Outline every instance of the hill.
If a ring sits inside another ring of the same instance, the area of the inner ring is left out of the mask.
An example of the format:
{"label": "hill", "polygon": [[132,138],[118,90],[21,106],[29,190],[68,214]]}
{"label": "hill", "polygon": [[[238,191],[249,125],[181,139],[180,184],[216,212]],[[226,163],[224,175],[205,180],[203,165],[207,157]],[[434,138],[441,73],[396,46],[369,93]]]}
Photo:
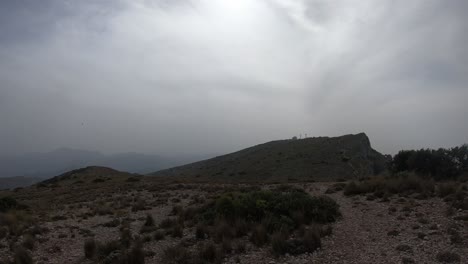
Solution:
{"label": "hill", "polygon": [[50,152],[42,153],[28,153],[23,155],[4,157],[0,157],[0,189],[3,189],[28,186],[34,183],[71,170],[88,166],[97,166],[110,167],[117,170],[126,171],[134,173],[147,173],[180,165],[202,159],[208,157],[205,155],[195,156],[183,155],[167,157],[158,155],[135,153],[125,153],[106,155],[99,152],[66,148],[62,148]]}
{"label": "hill", "polygon": [[69,185],[92,183],[109,182],[124,181],[130,178],[140,176],[137,174],[133,174],[125,172],[118,171],[111,168],[95,166],[91,166],[87,167],[73,170],[40,182],[38,185],[42,186],[51,184],[64,186]]}
{"label": "hill", "polygon": [[159,171],[149,175],[156,176],[178,177],[189,180],[234,182],[255,181],[306,181],[310,180],[321,181],[328,181],[340,179],[353,179],[376,174],[385,168],[385,157],[371,147],[370,141],[366,134],[361,133],[354,135],[348,135],[337,137],[323,137],[274,141],[252,147],[233,153],[186,165]]}

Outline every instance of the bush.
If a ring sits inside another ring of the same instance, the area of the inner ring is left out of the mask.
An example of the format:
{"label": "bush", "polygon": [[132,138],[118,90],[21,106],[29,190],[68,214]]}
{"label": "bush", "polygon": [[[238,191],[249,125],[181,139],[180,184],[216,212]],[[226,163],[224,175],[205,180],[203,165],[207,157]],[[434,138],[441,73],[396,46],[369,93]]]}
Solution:
{"label": "bush", "polygon": [[273,253],[277,255],[282,255],[288,253],[289,249],[289,245],[287,241],[288,237],[288,233],[278,231],[274,233],[271,237],[271,245]]}
{"label": "bush", "polygon": [[103,244],[98,244],[97,247],[97,252],[96,250],[97,255],[101,258],[105,258],[107,256],[111,253],[120,249],[121,249],[121,244],[116,240],[111,240],[113,241],[109,241]]}
{"label": "bush", "polygon": [[142,250],[142,246],[141,242],[137,242],[128,253],[126,257],[126,262],[122,261],[122,264],[144,264],[145,262],[145,253],[143,249]]}
{"label": "bush", "polygon": [[179,224],[176,225],[172,228],[171,233],[172,237],[177,237],[181,238],[183,235],[183,227]]}
{"label": "bush", "polygon": [[164,229],[168,229],[173,227],[178,224],[176,220],[171,218],[167,218],[165,219],[160,223],[159,227]]}
{"label": "bush", "polygon": [[176,245],[176,246],[166,248],[164,251],[164,257],[165,263],[185,264],[189,264],[192,259],[192,257],[188,250],[180,245]]}
{"label": "bush", "polygon": [[352,182],[347,185],[344,190],[344,194],[348,196],[359,195],[371,193],[374,193],[378,196],[385,196],[386,193],[391,194],[404,194],[402,195],[417,193],[423,195],[420,197],[428,197],[433,195],[435,188],[435,184],[433,180],[423,178],[411,173],[401,173],[397,175],[388,177],[375,177],[357,182]]}
{"label": "bush", "polygon": [[17,247],[14,251],[14,256],[13,254],[14,262],[16,264],[33,264],[33,259],[31,255],[27,250],[22,247]]}
{"label": "bush", "polygon": [[439,252],[436,256],[436,258],[439,262],[448,263],[460,262],[461,260],[460,256],[458,254],[446,251],[442,252]]}
{"label": "bush", "polygon": [[422,175],[429,175],[436,179],[452,179],[462,174],[468,170],[468,145],[461,146],[450,149],[445,149],[441,148],[437,150],[426,149],[402,151],[395,155],[391,163],[391,170],[396,173],[404,171],[413,171]]}
{"label": "bush", "polygon": [[87,239],[84,244],[84,249],[85,257],[88,259],[93,259],[96,253],[96,247],[97,249],[96,243],[94,239]]}
{"label": "bush", "polygon": [[27,249],[32,250],[34,249],[35,243],[34,237],[28,234],[23,237],[22,246]]}
{"label": "bush", "polygon": [[219,250],[218,250],[213,242],[206,242],[199,250],[199,258],[203,261],[205,261],[211,263],[217,263],[221,261],[222,257],[222,256]]}
{"label": "bush", "polygon": [[198,224],[195,231],[195,237],[198,239],[204,239],[208,237],[208,235],[209,231],[207,226],[203,224]]}
{"label": "bush", "polygon": [[224,240],[225,239],[230,239],[234,237],[235,235],[235,233],[231,225],[230,225],[226,222],[222,220],[220,221],[218,221],[216,225],[214,227],[213,233],[213,237],[216,242],[220,242]]}
{"label": "bush", "polygon": [[163,240],[165,236],[164,232],[161,230],[157,230],[156,232],[155,230],[154,236],[153,236],[156,241]]}
{"label": "bush", "polygon": [[6,196],[8,197],[4,197],[0,198],[0,212],[5,212],[11,209],[13,209],[17,208],[18,204],[16,200],[14,198],[10,197]]}
{"label": "bush", "polygon": [[110,221],[103,224],[102,225],[102,226],[112,228],[112,227],[116,227],[120,225],[120,223],[119,219],[114,219]]}
{"label": "bush", "polygon": [[250,239],[251,242],[257,246],[262,246],[266,243],[268,242],[268,234],[266,228],[262,225],[257,225],[253,230]]}
{"label": "bush", "polygon": [[6,237],[8,233],[8,229],[5,227],[0,227],[0,240]]}
{"label": "bush", "polygon": [[[272,191],[255,191],[243,193],[236,192],[223,195],[214,202],[205,207],[202,214],[202,219],[208,223],[214,223],[215,219],[223,219],[232,225],[239,219],[255,223],[259,223],[266,218],[276,218],[275,220],[282,221],[286,224],[294,226],[300,224],[289,221],[296,212],[303,212],[303,220],[307,223],[313,222],[325,223],[335,221],[340,215],[339,206],[335,201],[330,198],[325,196],[313,197],[305,192],[294,190],[286,192]],[[276,227],[281,229],[281,226]]]}
{"label": "bush", "polygon": [[129,228],[123,228],[120,233],[120,242],[125,248],[129,248],[133,240],[133,238],[131,232]]}
{"label": "bush", "polygon": [[449,182],[445,183],[441,183],[438,185],[437,192],[438,196],[442,198],[456,193],[458,186],[458,184],[454,182]]}
{"label": "bush", "polygon": [[319,229],[315,227],[306,231],[302,239],[305,251],[306,252],[313,252],[317,249],[321,247],[321,242],[320,229]]}

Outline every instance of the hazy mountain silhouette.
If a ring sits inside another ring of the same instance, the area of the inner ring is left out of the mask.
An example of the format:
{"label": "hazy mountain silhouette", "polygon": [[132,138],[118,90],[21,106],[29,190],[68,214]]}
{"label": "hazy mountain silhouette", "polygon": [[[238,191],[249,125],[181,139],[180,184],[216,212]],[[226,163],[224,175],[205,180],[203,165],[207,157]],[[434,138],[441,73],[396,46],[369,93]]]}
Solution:
{"label": "hazy mountain silhouette", "polygon": [[208,155],[204,155],[194,156],[184,155],[172,157],[166,157],[155,155],[136,153],[125,153],[109,155],[105,155],[99,152],[93,151],[64,148],[45,153],[28,153],[23,155],[8,157],[0,157],[0,189],[30,185],[32,183],[61,174],[68,171],[79,168],[89,166],[98,166],[111,167],[117,170],[125,171],[135,173],[147,173],[200,160],[208,157]]}

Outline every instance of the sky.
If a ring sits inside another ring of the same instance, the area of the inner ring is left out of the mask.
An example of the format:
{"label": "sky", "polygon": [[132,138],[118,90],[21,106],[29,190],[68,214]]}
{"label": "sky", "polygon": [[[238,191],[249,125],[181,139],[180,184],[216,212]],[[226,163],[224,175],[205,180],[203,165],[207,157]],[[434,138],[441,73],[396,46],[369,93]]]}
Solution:
{"label": "sky", "polygon": [[399,149],[452,147],[468,142],[468,52],[466,48],[468,41],[468,0],[334,0],[79,0],[1,0],[0,5],[0,155],[47,151],[63,147],[94,150],[106,153],[131,152],[168,154],[226,153],[268,141],[299,136],[335,136],[365,132],[369,137],[374,148],[383,153],[395,154]]}

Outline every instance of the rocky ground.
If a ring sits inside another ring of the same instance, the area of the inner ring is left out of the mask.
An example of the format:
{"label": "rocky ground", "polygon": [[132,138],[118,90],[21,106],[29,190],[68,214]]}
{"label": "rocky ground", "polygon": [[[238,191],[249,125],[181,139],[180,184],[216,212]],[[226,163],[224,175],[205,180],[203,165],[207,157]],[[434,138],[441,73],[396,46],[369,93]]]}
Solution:
{"label": "rocky ground", "polygon": [[[342,215],[341,219],[333,224],[333,234],[322,239],[322,247],[313,253],[291,256],[274,257],[269,246],[259,248],[250,243],[247,238],[241,241],[245,247],[245,252],[228,254],[224,259],[223,263],[387,263],[437,263],[453,261],[457,263],[468,263],[468,222],[466,218],[467,211],[456,210],[448,214],[447,203],[440,198],[432,198],[421,200],[415,198],[394,196],[387,199],[378,199],[366,196],[345,196],[342,191],[326,194],[338,202]],[[152,235],[139,233],[148,213],[154,218],[156,226],[169,216],[175,206],[187,207],[199,205],[208,200],[222,189],[215,186],[209,187],[201,185],[182,185],[150,190],[145,189],[118,191],[108,194],[99,194],[89,201],[80,201],[62,205],[47,211],[47,221],[37,223],[44,231],[37,234],[31,251],[36,263],[93,263],[84,257],[83,245],[87,238],[94,237],[96,241],[104,242],[119,238],[119,226],[123,220],[128,222],[132,233],[139,236],[145,241],[144,248],[147,253],[146,263],[166,263],[163,257],[165,248],[181,243],[190,246],[196,243],[194,226],[184,228],[182,238],[167,235],[158,241]],[[296,185],[313,195],[324,194],[331,183],[309,183]],[[10,246],[21,241],[12,241],[5,237],[0,240],[0,260],[10,256]]]}

